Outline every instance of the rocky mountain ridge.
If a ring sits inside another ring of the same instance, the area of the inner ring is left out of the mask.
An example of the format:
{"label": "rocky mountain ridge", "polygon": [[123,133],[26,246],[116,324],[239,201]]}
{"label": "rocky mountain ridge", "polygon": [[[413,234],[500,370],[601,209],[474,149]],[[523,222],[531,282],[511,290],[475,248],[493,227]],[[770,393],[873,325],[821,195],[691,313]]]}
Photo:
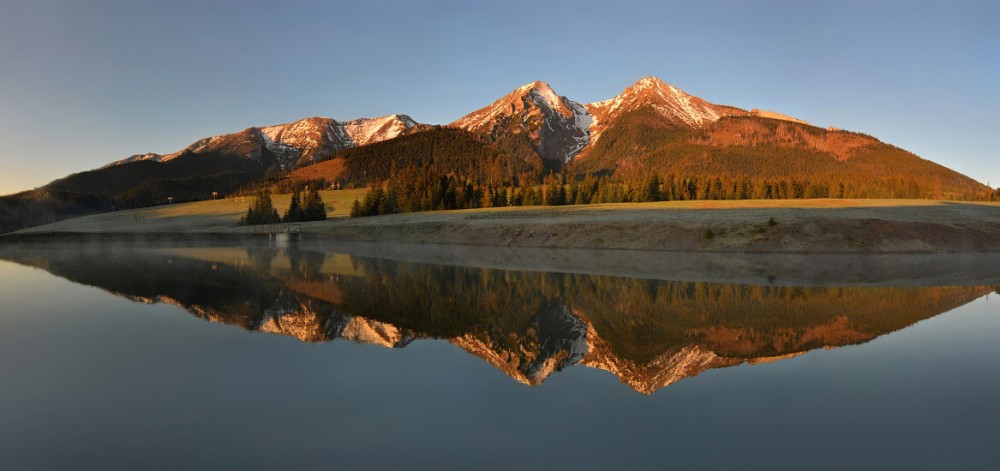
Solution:
{"label": "rocky mountain ridge", "polygon": [[182,150],[167,154],[146,153],[136,155],[111,163],[107,167],[143,161],[168,162],[184,155],[207,153],[211,152],[240,156],[259,161],[267,150],[275,156],[281,169],[292,169],[321,161],[342,150],[395,138],[420,125],[407,115],[395,114],[374,118],[362,118],[341,122],[327,117],[311,117],[284,124],[248,128],[239,132],[208,137],[198,140]]}
{"label": "rocky mountain ridge", "polygon": [[563,96],[558,96],[546,82],[535,81],[518,88],[489,105],[471,113],[449,125],[475,133],[484,134],[496,140],[508,137],[512,134],[525,134],[535,144],[537,152],[545,161],[564,162],[571,159],[589,143],[589,136],[592,120],[586,107]]}
{"label": "rocky mountain ridge", "polygon": [[[583,104],[557,94],[547,82],[537,81],[523,85],[490,104],[453,122],[449,126],[500,139],[511,134],[524,134],[535,144],[537,153],[546,161],[567,162],[580,154],[584,154],[622,114],[648,107],[655,111],[664,121],[678,127],[699,128],[727,116],[754,116],[811,125],[807,122],[780,113],[755,109],[749,112],[735,107],[713,104],[685,92],[654,77],[647,77],[639,80],[616,96],[606,100]],[[374,118],[360,118],[342,122],[328,117],[311,117],[283,124],[248,128],[241,131],[202,138],[181,150],[167,154],[147,153],[134,155],[112,163],[105,167],[143,161],[168,162],[181,156],[213,152],[241,156],[258,161],[266,150],[276,157],[282,169],[294,169],[325,160],[342,150],[377,143],[428,127],[401,113]]]}

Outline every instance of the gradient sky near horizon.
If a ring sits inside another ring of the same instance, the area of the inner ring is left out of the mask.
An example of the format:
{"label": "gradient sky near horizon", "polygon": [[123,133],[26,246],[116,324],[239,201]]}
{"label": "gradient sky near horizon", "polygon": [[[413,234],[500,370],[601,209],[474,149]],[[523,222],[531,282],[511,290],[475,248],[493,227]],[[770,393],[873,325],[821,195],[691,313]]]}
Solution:
{"label": "gradient sky near horizon", "polygon": [[549,82],[557,93],[583,103],[611,98],[639,78],[652,75],[714,103],[779,111],[817,124],[865,132],[996,187],[1000,181],[1000,1],[867,1],[805,2],[795,0],[670,2],[662,1],[358,1],[156,1],[0,0],[0,195],[33,188],[70,173],[91,169],[136,153],[176,151],[202,137],[319,115],[340,120],[403,113],[425,123],[445,124],[489,103],[522,84],[537,80]]}

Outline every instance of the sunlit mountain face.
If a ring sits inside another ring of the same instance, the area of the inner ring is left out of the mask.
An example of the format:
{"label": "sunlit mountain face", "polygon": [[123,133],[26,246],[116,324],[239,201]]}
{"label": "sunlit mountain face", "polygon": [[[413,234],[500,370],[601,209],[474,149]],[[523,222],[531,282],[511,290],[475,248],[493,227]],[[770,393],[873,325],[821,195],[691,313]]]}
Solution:
{"label": "sunlit mountain face", "polygon": [[398,349],[426,339],[445,340],[478,357],[521,383],[535,386],[567,367],[582,366],[607,370],[636,391],[647,394],[709,369],[779,360],[817,349],[860,344],[968,303],[999,288],[986,286],[898,286],[889,284],[802,286],[651,279],[634,277],[449,265],[351,255],[323,250],[281,250],[265,247],[181,247],[157,248],[83,247],[55,252],[44,248],[21,247],[0,252],[0,258],[40,268],[78,283],[94,286],[137,302],[173,304],[202,319],[255,331],[288,336],[307,342],[351,341]]}

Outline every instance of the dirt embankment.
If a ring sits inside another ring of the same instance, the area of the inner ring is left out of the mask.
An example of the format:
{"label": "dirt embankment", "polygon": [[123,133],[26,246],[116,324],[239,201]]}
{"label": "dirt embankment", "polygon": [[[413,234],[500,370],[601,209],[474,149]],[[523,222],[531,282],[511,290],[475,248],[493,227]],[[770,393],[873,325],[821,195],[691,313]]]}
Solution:
{"label": "dirt embankment", "polygon": [[[681,202],[550,207],[506,208],[403,214],[361,218],[340,218],[298,225],[305,239],[370,242],[467,245],[480,246],[660,250],[698,252],[799,253],[887,253],[1000,252],[1000,204],[904,200],[789,200],[762,201]],[[200,237],[215,237],[225,239],[260,238],[253,227],[238,227],[232,214],[204,214],[187,211],[178,216],[164,215],[139,221],[132,215],[98,215],[66,221],[0,238],[4,242],[45,239],[64,240],[142,237],[160,239]]]}
{"label": "dirt embankment", "polygon": [[1000,207],[985,205],[944,205],[875,207],[791,208],[609,209],[605,208],[435,213],[415,215],[398,215],[348,220],[310,228],[310,232],[341,240],[381,242],[428,243],[498,246],[629,249],[711,252],[909,253],[928,252],[1000,252]]}

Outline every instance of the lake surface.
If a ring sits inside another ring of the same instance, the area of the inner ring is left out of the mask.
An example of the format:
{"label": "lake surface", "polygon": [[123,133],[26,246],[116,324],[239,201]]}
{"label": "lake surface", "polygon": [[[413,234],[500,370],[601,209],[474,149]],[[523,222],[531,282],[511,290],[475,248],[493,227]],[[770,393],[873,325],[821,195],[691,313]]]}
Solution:
{"label": "lake surface", "polygon": [[670,253],[452,250],[412,247],[149,247],[42,245],[0,248],[0,466],[5,469],[70,468],[434,468],[618,469],[639,468],[720,469],[993,469],[1000,460],[1000,283],[989,257],[871,258],[806,257],[750,259],[726,255],[693,258]]}

